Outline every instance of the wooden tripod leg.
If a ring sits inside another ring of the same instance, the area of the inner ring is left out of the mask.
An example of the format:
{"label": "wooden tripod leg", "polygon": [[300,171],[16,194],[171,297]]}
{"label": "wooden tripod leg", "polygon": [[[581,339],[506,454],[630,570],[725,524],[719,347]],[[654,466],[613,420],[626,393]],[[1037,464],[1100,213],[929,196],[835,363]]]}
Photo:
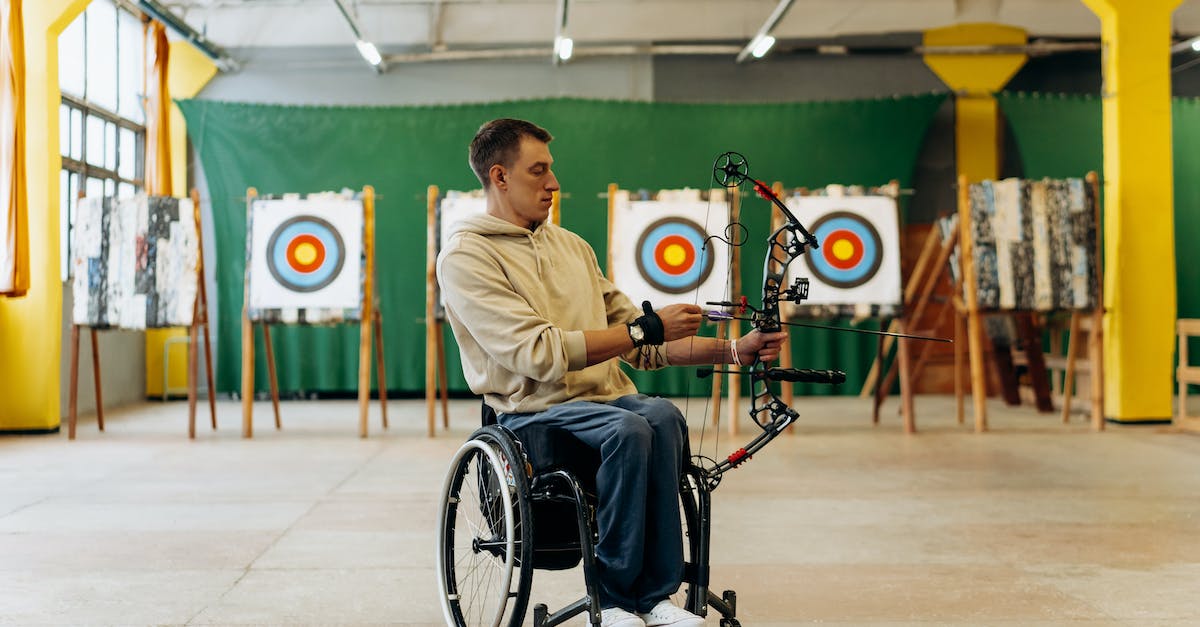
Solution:
{"label": "wooden tripod leg", "polygon": [[72,323],[71,332],[71,351],[70,364],[69,397],[68,412],[69,410],[68,425],[68,436],[69,440],[75,439],[77,420],[77,397],[79,346],[79,325]]}
{"label": "wooden tripod leg", "polygon": [[966,340],[966,322],[964,316],[957,311],[953,314],[955,318],[954,371],[954,385],[956,405],[956,419],[959,426],[965,423],[965,399],[964,380],[966,374],[963,370],[967,367],[964,358]]}
{"label": "wooden tripod leg", "polygon": [[[915,433],[916,429],[915,424],[913,395],[908,340],[899,337],[896,342],[897,348],[897,362],[899,362],[899,370],[901,394],[901,409],[905,433]],[[903,319],[897,319],[899,333],[905,333],[907,329]]]}
{"label": "wooden tripod leg", "polygon": [[269,330],[269,323],[263,323],[264,340],[267,360],[270,392],[274,411],[275,425],[277,430],[281,429],[277,379],[272,343]]}
{"label": "wooden tripod leg", "polygon": [[1092,313],[1092,321],[1088,344],[1089,352],[1091,388],[1091,414],[1093,430],[1100,431],[1105,430],[1104,387],[1103,324],[1103,310],[1099,308]]}
{"label": "wooden tripod leg", "polygon": [[[719,425],[722,401],[721,395],[723,380],[721,372],[713,372],[712,377],[711,412],[711,424],[715,427]],[[726,322],[718,322],[716,337],[719,340],[724,338],[727,339],[728,325]]]}
{"label": "wooden tripod leg", "polygon": [[207,393],[210,409],[211,426],[213,430],[217,430],[217,420],[215,400],[215,382],[213,374],[213,366],[209,324],[206,316],[203,327]]}
{"label": "wooden tripod leg", "polygon": [[198,306],[193,309],[193,322],[189,327],[188,360],[188,384],[187,388],[188,400],[188,439],[195,439],[196,408],[197,400],[197,385],[199,342],[199,325],[196,320]]}
{"label": "wooden tripod leg", "polygon": [[[876,381],[873,393],[873,404],[872,421],[874,425],[878,425],[880,421],[880,412],[886,391],[883,381]],[[881,369],[885,355],[885,336],[880,335],[878,339],[876,361],[877,366]]]}
{"label": "wooden tripod leg", "polygon": [[1023,312],[1017,315],[1017,321],[1022,348],[1025,353],[1028,373],[1035,395],[1035,403],[1038,411],[1042,413],[1048,413],[1053,411],[1049,380],[1041,345],[1041,333],[1030,312]]}
{"label": "wooden tripod leg", "polygon": [[95,397],[98,425],[100,431],[104,431],[104,418],[101,379],[99,357],[99,350],[97,336],[97,330],[94,328],[90,328],[91,347],[92,351],[93,375],[95,391]]}
{"label": "wooden tripod leg", "polygon": [[439,384],[439,393],[442,413],[443,425],[443,429],[448,430],[449,426],[448,397],[448,379],[445,352],[445,344],[444,333],[439,322],[439,330],[436,337],[436,343]]}
{"label": "wooden tripod leg", "polygon": [[1072,312],[1069,325],[1068,344],[1066,362],[1066,373],[1063,381],[1062,392],[1062,420],[1064,424],[1069,423],[1072,400],[1075,388],[1075,381],[1080,329],[1080,313]]}
{"label": "wooden tripod leg", "polygon": [[378,393],[381,406],[382,420],[382,426],[385,430],[389,427],[387,415],[387,389],[383,349],[382,326],[382,318],[379,309],[374,309],[373,316],[375,321],[374,328],[375,352],[376,352],[377,382]]}
{"label": "wooden tripod leg", "polygon": [[209,322],[207,310],[206,288],[201,280],[200,292],[201,296],[200,313],[203,327],[204,347],[207,392],[210,410],[211,428],[217,430],[217,421],[215,399],[215,383],[213,375],[213,363],[212,358]]}

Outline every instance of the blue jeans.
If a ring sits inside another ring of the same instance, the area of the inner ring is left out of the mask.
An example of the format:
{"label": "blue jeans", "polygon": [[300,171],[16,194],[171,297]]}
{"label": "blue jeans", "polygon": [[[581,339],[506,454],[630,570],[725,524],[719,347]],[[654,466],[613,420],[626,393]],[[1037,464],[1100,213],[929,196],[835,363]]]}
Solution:
{"label": "blue jeans", "polygon": [[638,394],[622,397],[607,403],[580,401],[564,403],[538,413],[499,414],[498,423],[513,430],[536,423],[564,428],[602,455],[597,477],[599,542],[597,546],[602,608],[619,607],[628,611],[647,612],[659,601],[676,592],[683,578],[683,554],[679,490],[687,433],[686,421],[680,411],[670,401]]}

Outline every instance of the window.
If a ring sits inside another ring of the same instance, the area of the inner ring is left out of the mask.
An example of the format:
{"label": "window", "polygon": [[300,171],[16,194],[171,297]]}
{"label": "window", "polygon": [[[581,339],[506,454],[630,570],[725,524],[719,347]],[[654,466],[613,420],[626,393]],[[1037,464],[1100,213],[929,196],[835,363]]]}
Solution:
{"label": "window", "polygon": [[113,4],[112,0],[94,0],[80,16],[66,28],[59,38],[59,79],[62,96],[60,107],[60,151],[62,158],[60,212],[60,250],[62,279],[69,280],[72,270],[70,264],[74,230],[73,225],[79,193],[89,196],[130,196],[143,189],[145,149],[145,116],[142,97],[144,59],[142,25],[137,16]]}

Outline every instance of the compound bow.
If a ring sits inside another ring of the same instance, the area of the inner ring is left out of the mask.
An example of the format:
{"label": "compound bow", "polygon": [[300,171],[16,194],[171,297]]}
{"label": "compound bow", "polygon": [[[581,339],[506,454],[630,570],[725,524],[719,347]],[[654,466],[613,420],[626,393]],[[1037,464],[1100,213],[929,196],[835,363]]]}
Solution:
{"label": "compound bow", "polygon": [[[750,176],[747,158],[736,152],[725,152],[714,161],[713,173],[714,181],[724,188],[737,188],[746,182],[752,183],[755,192],[780,210],[785,219],[784,224],[772,232],[767,240],[767,251],[764,261],[761,303],[758,307],[751,306],[744,295],[736,301],[710,301],[705,304],[722,307],[724,311],[711,311],[706,316],[711,320],[747,320],[762,333],[777,332],[785,326],[808,326],[834,330],[940,341],[945,339],[880,331],[834,327],[781,321],[779,302],[799,303],[808,297],[809,282],[807,278],[797,278],[787,285],[787,271],[791,263],[819,244],[815,236],[807,230],[767,184]],[[782,400],[771,385],[777,382],[839,384],[845,382],[846,374],[840,370],[820,370],[770,367],[756,358],[747,374],[752,382],[750,416],[762,431],[747,444],[720,461],[710,460],[704,470],[710,488],[715,487],[724,473],[735,468],[755,454],[797,419],[799,414]],[[741,371],[700,368],[696,376],[703,378],[717,372],[739,373]],[[730,310],[743,314],[749,309],[751,316],[734,315]]]}

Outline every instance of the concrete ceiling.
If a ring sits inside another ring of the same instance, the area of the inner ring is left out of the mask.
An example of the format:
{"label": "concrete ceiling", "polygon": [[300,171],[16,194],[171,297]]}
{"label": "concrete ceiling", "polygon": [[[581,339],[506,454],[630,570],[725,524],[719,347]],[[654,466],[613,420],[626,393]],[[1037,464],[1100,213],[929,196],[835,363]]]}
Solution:
{"label": "concrete ceiling", "polygon": [[[1100,22],[1079,0],[797,0],[772,32],[779,40],[819,41],[849,36],[911,33],[959,22],[996,22],[1022,27],[1034,38],[1097,39]],[[549,46],[554,38],[559,0],[342,0],[358,20],[363,37],[392,52],[516,46]],[[775,0],[570,0],[566,31],[580,46],[604,44],[743,44],[755,34],[779,3]],[[334,46],[353,45],[354,35],[334,0],[159,0],[212,42],[225,48]],[[1174,16],[1175,31],[1183,37],[1200,33],[1200,0],[1185,0]]]}

